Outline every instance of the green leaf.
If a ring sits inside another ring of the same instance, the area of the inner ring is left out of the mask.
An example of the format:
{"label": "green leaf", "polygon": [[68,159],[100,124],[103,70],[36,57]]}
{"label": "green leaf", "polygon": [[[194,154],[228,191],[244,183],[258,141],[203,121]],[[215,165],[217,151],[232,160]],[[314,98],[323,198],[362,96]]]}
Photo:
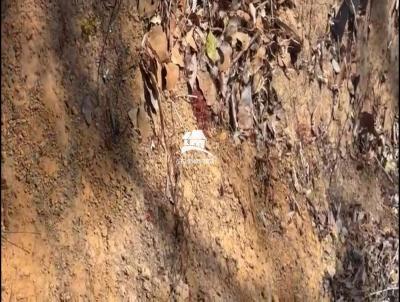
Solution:
{"label": "green leaf", "polygon": [[218,60],[219,56],[217,50],[217,41],[216,37],[211,33],[213,32],[209,32],[207,36],[206,43],[206,51],[207,55],[214,63]]}

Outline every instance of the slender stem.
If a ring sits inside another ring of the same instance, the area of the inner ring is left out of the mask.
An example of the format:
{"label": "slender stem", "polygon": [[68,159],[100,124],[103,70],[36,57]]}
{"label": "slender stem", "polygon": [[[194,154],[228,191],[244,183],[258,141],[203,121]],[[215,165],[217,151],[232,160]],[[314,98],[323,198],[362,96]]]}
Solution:
{"label": "slender stem", "polygon": [[28,254],[31,254],[29,253],[31,252],[26,249],[10,241],[2,236],[2,239],[6,241],[8,243],[20,249]]}
{"label": "slender stem", "polygon": [[399,287],[391,287],[393,288],[388,288],[383,290],[377,291],[369,294],[368,297],[369,297],[381,294],[382,293],[389,291],[394,291],[399,290]]}
{"label": "slender stem", "polygon": [[31,234],[40,235],[40,233],[38,232],[31,232],[15,231],[3,231],[3,233],[8,234]]}

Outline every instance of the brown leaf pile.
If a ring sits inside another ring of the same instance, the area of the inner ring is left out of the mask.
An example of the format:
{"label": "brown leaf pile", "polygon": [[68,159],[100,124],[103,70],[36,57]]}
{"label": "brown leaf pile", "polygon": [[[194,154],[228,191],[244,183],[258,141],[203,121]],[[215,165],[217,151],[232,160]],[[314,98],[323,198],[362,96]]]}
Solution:
{"label": "brown leaf pile", "polygon": [[[185,73],[190,95],[201,96],[193,108],[199,123],[204,126],[205,119],[218,121],[227,125],[234,131],[237,138],[258,137],[261,144],[266,144],[269,138],[267,134],[271,116],[275,114],[276,97],[271,86],[271,76],[273,68],[296,68],[296,60],[285,59],[284,54],[297,55],[301,49],[301,42],[297,33],[276,16],[272,16],[271,12],[279,8],[280,3],[271,8],[270,4],[259,1],[230,3],[229,1],[212,1],[206,6],[199,5],[194,1],[178,1],[169,8],[170,14],[163,19],[164,28],[154,21],[144,41],[145,50],[143,58],[149,66],[142,69],[147,78],[157,78],[155,90],[153,81],[147,81],[146,89],[151,106],[155,111],[156,89],[173,91],[176,86],[181,70]],[[168,9],[161,1],[158,9],[162,11]],[[164,67],[163,72],[157,67],[158,63]],[[203,100],[207,103],[205,108],[201,105]]]}

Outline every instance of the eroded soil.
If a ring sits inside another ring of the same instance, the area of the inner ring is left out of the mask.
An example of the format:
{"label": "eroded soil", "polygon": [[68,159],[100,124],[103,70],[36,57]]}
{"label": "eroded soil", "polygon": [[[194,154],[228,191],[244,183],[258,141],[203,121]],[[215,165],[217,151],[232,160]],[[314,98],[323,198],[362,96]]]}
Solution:
{"label": "eroded soil", "polygon": [[[214,165],[179,166],[176,201],[168,197],[168,160],[159,129],[146,126],[148,117],[144,115],[140,135],[132,128],[128,113],[139,99],[133,78],[138,65],[142,38],[148,27],[138,15],[135,1],[123,1],[113,26],[109,28],[113,1],[17,1],[2,1],[2,301],[332,301],[332,291],[325,288],[327,275],[333,276],[342,269],[338,249],[347,242],[327,220],[333,204],[341,203],[344,210],[358,204],[375,219],[382,222],[382,229],[398,232],[390,198],[397,190],[379,165],[360,158],[352,158],[350,145],[354,145],[350,113],[353,109],[347,90],[340,90],[339,103],[333,105],[331,90],[309,81],[306,72],[289,71],[289,77],[278,69],[274,75],[273,84],[283,108],[284,120],[278,124],[288,136],[260,152],[250,140],[237,145],[228,129],[212,125],[207,132],[207,148],[218,158]],[[380,24],[373,20],[365,69],[375,77],[370,82],[381,99],[379,108],[384,108],[383,130],[392,137],[398,91],[395,81],[398,62],[397,50],[389,54],[377,47],[383,45]],[[298,1],[297,6],[276,12],[306,40],[302,58],[310,59],[311,48],[326,31],[328,4],[316,1]],[[191,105],[181,97],[163,104],[166,138],[173,156],[178,155],[184,132],[198,128]],[[104,57],[104,64],[112,76],[103,83],[99,78],[98,62]],[[388,77],[384,84],[376,80],[383,68]],[[187,95],[186,85],[182,79],[178,94]],[[312,129],[324,129],[320,135],[312,135]],[[392,45],[398,48],[398,37]]]}

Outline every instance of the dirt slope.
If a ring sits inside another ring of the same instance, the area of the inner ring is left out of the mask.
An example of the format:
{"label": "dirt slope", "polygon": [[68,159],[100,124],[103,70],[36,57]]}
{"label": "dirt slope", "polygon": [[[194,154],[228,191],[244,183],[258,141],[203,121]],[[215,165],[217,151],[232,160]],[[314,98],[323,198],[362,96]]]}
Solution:
{"label": "dirt slope", "polygon": [[[289,70],[289,78],[278,68],[273,82],[284,112],[284,119],[276,125],[285,135],[280,142],[260,152],[250,140],[237,145],[229,131],[220,126],[212,126],[207,132],[208,148],[218,160],[212,165],[181,166],[176,172],[176,199],[169,198],[169,161],[160,133],[161,122],[157,120],[148,128],[148,116],[141,116],[141,136],[132,127],[128,112],[140,99],[134,80],[143,36],[149,27],[139,18],[135,1],[124,1],[110,29],[114,1],[2,1],[2,301],[331,301],[332,290],[326,287],[326,275],[334,276],[341,268],[338,246],[347,242],[327,221],[333,202],[339,200],[346,209],[357,203],[384,226],[396,231],[390,198],[396,190],[379,166],[351,159],[348,145],[354,144],[348,116],[353,107],[347,91],[340,90],[339,103],[332,105],[331,91],[315,82],[309,83],[307,73]],[[328,4],[300,0],[296,7],[281,10],[278,14],[306,40],[303,60],[310,60],[311,49],[326,31]],[[173,159],[179,154],[184,132],[198,127],[190,105],[184,97],[172,98],[162,104],[169,153]],[[394,96],[398,94],[390,80],[377,88],[388,113],[384,123],[390,137],[396,110]],[[390,69],[399,58],[372,58],[365,68],[374,73],[384,63]],[[99,81],[98,58],[104,58],[103,64],[111,77]],[[379,28],[371,31],[372,44],[381,46]],[[178,95],[187,95],[186,85],[182,79]],[[312,129],[326,129],[321,135],[312,135]]]}

